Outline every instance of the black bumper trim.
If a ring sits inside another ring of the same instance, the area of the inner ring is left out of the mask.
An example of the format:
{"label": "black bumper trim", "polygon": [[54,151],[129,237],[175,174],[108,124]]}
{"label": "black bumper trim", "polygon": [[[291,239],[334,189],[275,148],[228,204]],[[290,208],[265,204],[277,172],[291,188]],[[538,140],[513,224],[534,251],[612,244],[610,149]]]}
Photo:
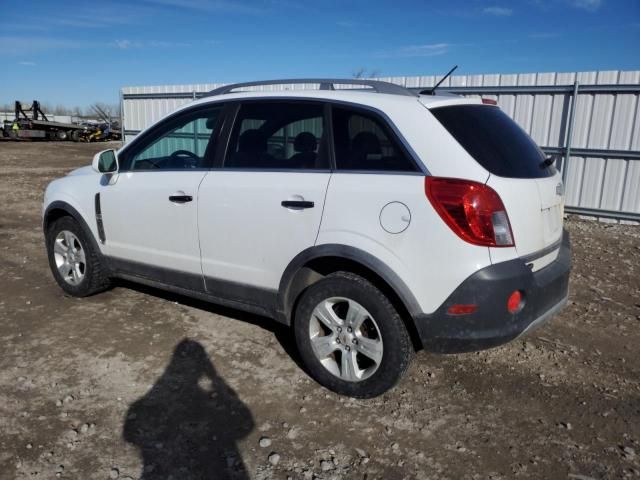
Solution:
{"label": "black bumper trim", "polygon": [[[569,234],[565,230],[557,259],[553,263],[533,273],[522,259],[516,259],[492,265],[478,271],[465,280],[434,313],[415,315],[414,321],[424,348],[430,351],[445,353],[453,353],[482,350],[503,344],[527,332],[541,324],[562,308],[567,299],[571,259]],[[506,307],[507,300],[514,290],[520,290],[524,297],[525,303],[523,308],[515,314],[510,314]],[[463,315],[448,315],[447,310],[453,304],[475,304],[479,306],[473,314]]]}

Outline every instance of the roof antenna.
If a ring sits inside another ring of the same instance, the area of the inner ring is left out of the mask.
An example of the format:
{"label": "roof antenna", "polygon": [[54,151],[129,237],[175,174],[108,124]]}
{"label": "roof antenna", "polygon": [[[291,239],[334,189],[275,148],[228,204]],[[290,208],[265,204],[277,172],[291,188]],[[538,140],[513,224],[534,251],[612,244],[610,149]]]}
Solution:
{"label": "roof antenna", "polygon": [[421,96],[422,95],[435,95],[435,90],[453,73],[458,67],[456,64],[454,67],[449,70],[435,86],[430,89],[427,89],[420,91]]}

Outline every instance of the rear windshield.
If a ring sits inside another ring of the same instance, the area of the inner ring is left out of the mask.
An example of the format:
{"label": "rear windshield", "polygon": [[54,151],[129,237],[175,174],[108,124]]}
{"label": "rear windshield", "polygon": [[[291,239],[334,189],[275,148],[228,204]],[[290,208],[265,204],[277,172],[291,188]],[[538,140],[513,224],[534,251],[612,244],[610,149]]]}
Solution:
{"label": "rear windshield", "polygon": [[499,176],[511,178],[539,178],[551,176],[557,172],[553,166],[545,167],[543,163],[545,155],[535,143],[516,123],[497,107],[482,105],[458,105],[430,109],[432,113],[449,132],[475,160],[491,173]]}

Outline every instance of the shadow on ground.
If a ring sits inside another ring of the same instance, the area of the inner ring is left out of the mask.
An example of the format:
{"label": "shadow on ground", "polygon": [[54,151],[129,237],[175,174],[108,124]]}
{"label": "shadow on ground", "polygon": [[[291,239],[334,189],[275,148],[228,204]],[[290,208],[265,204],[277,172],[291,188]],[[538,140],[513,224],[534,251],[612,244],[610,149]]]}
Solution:
{"label": "shadow on ground", "polygon": [[239,310],[172,292],[124,280],[118,279],[116,284],[121,287],[149,295],[169,301],[179,303],[186,306],[247,323],[261,328],[272,333],[283,349],[287,353],[300,369],[307,372],[302,362],[297,349],[292,329],[269,318],[255,314]]}
{"label": "shadow on ground", "polygon": [[177,480],[181,479],[240,480],[249,478],[236,443],[247,436],[255,428],[251,411],[217,373],[212,362],[202,345],[190,339],[184,339],[176,347],[169,365],[147,394],[132,404],[128,410],[123,430],[124,440],[137,447],[143,461],[141,480]]}

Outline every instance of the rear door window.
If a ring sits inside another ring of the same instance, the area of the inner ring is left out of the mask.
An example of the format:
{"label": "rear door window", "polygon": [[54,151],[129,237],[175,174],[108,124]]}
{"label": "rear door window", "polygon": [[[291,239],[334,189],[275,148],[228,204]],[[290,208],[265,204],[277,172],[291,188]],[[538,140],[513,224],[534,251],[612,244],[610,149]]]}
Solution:
{"label": "rear door window", "polygon": [[554,166],[544,166],[545,155],[525,131],[497,107],[482,105],[457,105],[431,109],[430,111],[436,118],[470,155],[489,172],[498,176],[510,178],[542,178],[552,176],[557,172]]}
{"label": "rear door window", "polygon": [[240,107],[231,135],[224,168],[268,170],[323,170],[330,169],[324,139],[324,109],[322,103],[296,102],[269,102],[248,102]]}

